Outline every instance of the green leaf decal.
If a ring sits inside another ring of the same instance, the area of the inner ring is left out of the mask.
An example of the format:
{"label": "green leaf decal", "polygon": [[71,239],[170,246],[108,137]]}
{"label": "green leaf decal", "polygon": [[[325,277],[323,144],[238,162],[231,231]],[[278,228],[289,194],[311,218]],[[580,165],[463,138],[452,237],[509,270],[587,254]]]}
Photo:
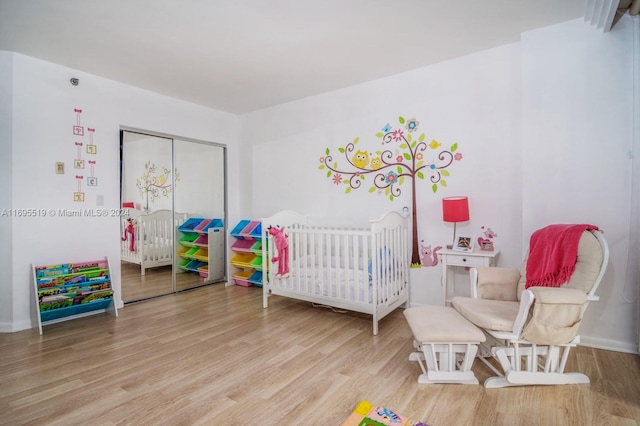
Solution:
{"label": "green leaf decal", "polygon": [[411,144],[411,148],[415,148],[417,144],[417,142],[415,141]]}
{"label": "green leaf decal", "polygon": [[440,171],[443,176],[450,176],[450,173],[445,169],[443,169]]}
{"label": "green leaf decal", "polygon": [[444,187],[448,186],[447,185],[447,184],[446,180],[442,179],[440,182],[440,185]]}
{"label": "green leaf decal", "polygon": [[416,167],[417,169],[421,168],[424,163],[424,160],[420,160],[416,165]]}
{"label": "green leaf decal", "polygon": [[425,138],[425,134],[423,133],[422,133],[419,138],[419,141],[422,142],[423,142]]}
{"label": "green leaf decal", "polygon": [[379,132],[377,134],[376,132],[376,137],[381,138],[385,135],[383,134],[385,133]]}
{"label": "green leaf decal", "polygon": [[354,145],[358,143],[359,141],[359,137],[356,137],[353,142]]}
{"label": "green leaf decal", "polygon": [[405,119],[401,116],[399,117],[399,121],[402,125],[403,124],[405,123]]}
{"label": "green leaf decal", "polygon": [[411,142],[412,140],[412,135],[409,133],[406,138],[408,142]]}
{"label": "green leaf decal", "polygon": [[321,164],[318,168],[321,170],[325,168],[325,165],[323,164]]}
{"label": "green leaf decal", "polygon": [[417,172],[416,175],[418,178],[423,179],[424,179],[424,174],[421,172]]}
{"label": "green leaf decal", "polygon": [[394,196],[392,195],[389,196],[390,201],[393,201],[394,200]]}
{"label": "green leaf decal", "polygon": [[404,153],[403,156],[406,160],[410,161],[411,159],[411,155],[408,153]]}
{"label": "green leaf decal", "polygon": [[330,151],[328,147],[327,146],[325,153],[325,155],[329,155],[330,153]]}
{"label": "green leaf decal", "polygon": [[370,188],[368,192],[371,193],[376,191],[376,187],[374,186],[370,187]]}
{"label": "green leaf decal", "polygon": [[436,193],[438,188],[437,184],[433,184],[432,187],[433,194],[434,193]]}
{"label": "green leaf decal", "polygon": [[345,151],[346,150],[342,147],[341,147],[338,149],[340,153],[344,153]]}
{"label": "green leaf decal", "polygon": [[401,176],[398,181],[398,184],[401,185],[405,182],[404,181],[405,177],[403,176]]}
{"label": "green leaf decal", "polygon": [[348,186],[345,191],[345,195],[346,194],[350,193],[352,188],[349,186]]}
{"label": "green leaf decal", "polygon": [[348,185],[349,181],[346,179],[345,178],[342,182],[343,184]]}
{"label": "green leaf decal", "polygon": [[450,151],[453,152],[455,152],[458,148],[458,143],[454,143],[451,147]]}
{"label": "green leaf decal", "polygon": [[398,166],[397,168],[397,172],[398,174],[402,174],[403,170],[401,166]]}
{"label": "green leaf decal", "polygon": [[332,173],[331,169],[330,171],[329,169],[327,172],[327,178],[330,178]]}
{"label": "green leaf decal", "polygon": [[333,168],[337,170],[338,168],[338,164],[336,161],[333,166]]}
{"label": "green leaf decal", "polygon": [[385,195],[389,195],[390,189],[391,188],[387,187],[385,189]]}
{"label": "green leaf decal", "polygon": [[405,149],[409,146],[407,144],[403,143],[398,146],[401,149]]}

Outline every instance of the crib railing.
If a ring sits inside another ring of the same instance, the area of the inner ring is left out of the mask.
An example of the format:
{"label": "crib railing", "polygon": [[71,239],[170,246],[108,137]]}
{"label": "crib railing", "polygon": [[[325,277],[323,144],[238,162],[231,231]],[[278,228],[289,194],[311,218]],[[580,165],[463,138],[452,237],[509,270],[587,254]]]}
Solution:
{"label": "crib railing", "polygon": [[[267,275],[270,285],[291,291],[327,298],[367,304],[382,304],[406,290],[408,283],[408,265],[409,257],[408,232],[400,221],[396,226],[391,227],[383,226],[377,227],[373,223],[371,228],[343,228],[294,224],[285,227],[289,248],[289,275],[285,277],[277,276],[277,268],[267,264],[268,271]],[[267,245],[267,262],[276,255],[274,242],[269,238]]]}

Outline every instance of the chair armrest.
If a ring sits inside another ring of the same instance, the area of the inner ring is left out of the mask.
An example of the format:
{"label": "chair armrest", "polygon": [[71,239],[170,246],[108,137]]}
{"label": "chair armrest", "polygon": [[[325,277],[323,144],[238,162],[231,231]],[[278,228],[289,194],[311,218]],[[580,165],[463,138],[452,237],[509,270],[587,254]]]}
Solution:
{"label": "chair armrest", "polygon": [[538,303],[551,304],[563,304],[561,305],[572,304],[583,305],[587,300],[587,294],[583,291],[579,289],[556,287],[530,287],[529,290],[533,292]]}
{"label": "chair armrest", "polygon": [[471,278],[473,283],[471,296],[475,298],[510,301],[517,301],[517,287],[521,275],[519,270],[506,268],[494,267],[477,267],[471,269]]}

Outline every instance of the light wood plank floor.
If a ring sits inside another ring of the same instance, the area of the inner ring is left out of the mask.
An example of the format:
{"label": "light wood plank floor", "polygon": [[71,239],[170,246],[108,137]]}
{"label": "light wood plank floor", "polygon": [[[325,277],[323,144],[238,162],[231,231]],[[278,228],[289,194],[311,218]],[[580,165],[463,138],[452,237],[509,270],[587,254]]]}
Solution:
{"label": "light wood plank floor", "polygon": [[[572,352],[567,371],[582,371],[591,377],[591,384],[488,389],[473,385],[418,385],[419,366],[406,359],[412,350],[411,334],[400,309],[380,322],[380,335],[372,337],[370,316],[310,307],[307,303],[273,297],[267,310],[263,310],[260,288],[226,287],[219,284],[126,306],[117,318],[104,314],[46,326],[42,337],[34,330],[0,335],[0,425],[110,425],[114,424],[165,425],[339,425],[361,398],[434,425],[640,425],[640,360],[638,356],[582,347]],[[483,364],[476,362],[473,368],[481,382],[491,374]]]}

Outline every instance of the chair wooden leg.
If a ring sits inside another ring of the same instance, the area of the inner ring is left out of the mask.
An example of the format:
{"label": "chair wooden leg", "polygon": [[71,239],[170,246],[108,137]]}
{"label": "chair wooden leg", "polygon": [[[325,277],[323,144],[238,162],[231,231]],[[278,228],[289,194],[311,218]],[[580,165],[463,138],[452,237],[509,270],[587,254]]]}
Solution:
{"label": "chair wooden leg", "polygon": [[418,382],[423,384],[438,383],[448,383],[477,384],[479,383],[471,368],[477,352],[477,343],[464,343],[460,344],[448,343],[422,343],[414,341],[414,346],[421,352],[414,352],[410,354],[409,360],[418,362],[423,373],[418,377]]}

